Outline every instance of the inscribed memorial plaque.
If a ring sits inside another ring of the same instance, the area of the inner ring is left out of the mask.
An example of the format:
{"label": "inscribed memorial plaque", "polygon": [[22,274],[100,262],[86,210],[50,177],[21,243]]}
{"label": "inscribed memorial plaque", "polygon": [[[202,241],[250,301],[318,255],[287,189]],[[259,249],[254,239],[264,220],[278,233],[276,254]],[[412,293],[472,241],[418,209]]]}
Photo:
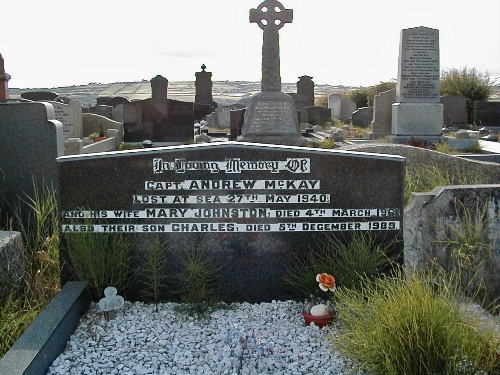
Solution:
{"label": "inscribed memorial plaque", "polygon": [[[62,231],[65,237],[81,231],[114,234],[132,234],[137,242],[135,254],[140,254],[147,241],[157,238],[181,252],[195,236],[210,254],[210,258],[220,264],[221,274],[228,286],[233,300],[258,302],[287,297],[280,278],[292,257],[318,245],[318,238],[328,233],[346,238],[354,231],[368,231],[382,241],[401,240],[404,174],[404,157],[343,152],[293,147],[249,144],[238,142],[224,143],[173,147],[166,149],[148,149],[94,156],[78,156],[58,158],[61,182]],[[61,250],[63,261],[67,261],[67,252]],[[397,254],[402,250],[400,242],[395,249]]]}
{"label": "inscribed memorial plaque", "polygon": [[439,39],[439,31],[434,29],[423,27],[417,27],[419,28],[405,29],[401,31],[399,63],[397,86],[397,102],[426,103],[433,102],[440,103],[440,97]]}

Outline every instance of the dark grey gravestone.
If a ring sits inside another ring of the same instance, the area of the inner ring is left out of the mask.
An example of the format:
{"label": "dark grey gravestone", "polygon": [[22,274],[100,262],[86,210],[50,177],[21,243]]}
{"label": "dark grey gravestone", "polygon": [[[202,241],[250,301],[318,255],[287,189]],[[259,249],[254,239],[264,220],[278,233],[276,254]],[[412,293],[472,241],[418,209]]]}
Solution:
{"label": "dark grey gravestone", "polygon": [[109,105],[98,105],[90,107],[90,113],[96,114],[99,115],[106,117],[110,119],[113,119],[113,107]]}
{"label": "dark grey gravestone", "polygon": [[0,375],[45,375],[53,361],[63,352],[70,337],[73,333],[83,313],[90,306],[90,299],[86,291],[86,284],[82,282],[68,282],[50,303],[37,317],[10,349],[0,360]]}
{"label": "dark grey gravestone", "polygon": [[25,92],[21,93],[21,97],[28,100],[35,101],[53,101],[60,95],[54,92],[42,91],[31,91],[29,92]]}
{"label": "dark grey gravestone", "polygon": [[314,90],[315,86],[314,82],[312,81],[312,77],[305,75],[300,77],[299,76],[299,81],[297,83],[297,94],[302,95],[307,98],[307,100],[305,104],[306,107],[313,106],[314,106],[315,98]]}
{"label": "dark grey gravestone", "polygon": [[232,141],[236,141],[237,139],[241,134],[241,129],[243,125],[244,121],[244,116],[246,109],[236,109],[230,111],[230,131],[229,140]]}
{"label": "dark grey gravestone", "polygon": [[[0,103],[0,169],[2,176],[3,199],[14,207],[18,197],[26,198],[26,194],[33,198],[34,194],[33,184],[35,183],[40,189],[44,183],[57,189],[58,177],[56,158],[64,154],[63,124],[55,119],[53,106],[47,103],[35,102],[26,103]],[[10,208],[5,203],[2,207],[2,215]]]}
{"label": "dark grey gravestone", "polygon": [[129,103],[130,101],[130,100],[124,97],[119,96],[115,96],[115,97],[110,98],[106,105],[111,106],[114,108],[119,105],[125,103]]}
{"label": "dark grey gravestone", "polygon": [[195,122],[194,112],[195,106],[193,102],[186,102],[168,99],[168,125],[166,139],[173,141],[188,141],[193,139],[193,126]]}
{"label": "dark grey gravestone", "polygon": [[307,140],[301,137],[299,120],[296,112],[294,100],[288,95],[281,92],[279,40],[279,30],[287,23],[291,23],[293,19],[293,10],[287,9],[277,0],[266,0],[255,9],[250,9],[250,23],[256,23],[263,31],[262,64],[262,71],[261,92],[253,97],[246,111],[240,141],[249,142],[283,144],[301,146],[307,145]]}
{"label": "dark grey gravestone", "polygon": [[373,119],[373,107],[362,107],[352,113],[352,124],[355,126],[366,127],[370,126],[371,123]]}
{"label": "dark grey gravestone", "polygon": [[[82,231],[132,235],[136,242],[134,246],[135,262],[142,263],[141,255],[155,238],[181,252],[194,242],[206,250],[211,260],[220,266],[222,282],[229,287],[231,300],[255,302],[287,298],[281,278],[294,255],[300,256],[311,247],[314,252],[324,234],[334,234],[347,241],[354,230],[371,232],[381,241],[401,240],[405,164],[404,157],[394,156],[235,142],[215,143],[58,158],[61,183],[60,195],[63,237]],[[66,249],[61,248],[62,265],[69,261]],[[403,247],[400,241],[393,251],[400,256]],[[61,278],[66,281],[71,276],[65,268]],[[85,223],[85,216],[90,217],[91,223]],[[134,299],[140,296],[131,294],[127,298]]]}
{"label": "dark grey gravestone", "polygon": [[477,126],[496,127],[500,127],[500,101],[494,102],[478,101],[474,101],[474,124]]}
{"label": "dark grey gravestone", "polygon": [[308,98],[303,95],[302,95],[295,93],[288,93],[293,99],[294,100],[296,109],[299,115],[299,121],[302,125],[302,123],[307,123],[308,121],[307,107],[306,103],[308,103]]}
{"label": "dark grey gravestone", "polygon": [[445,125],[454,126],[464,126],[468,124],[467,103],[466,105],[467,99],[462,96],[441,96],[440,101],[443,105],[443,115],[445,119],[449,119],[449,122]]}
{"label": "dark grey gravestone", "polygon": [[194,119],[200,121],[206,118],[212,111],[213,106],[205,104],[203,104],[195,102],[193,105],[194,117]]}
{"label": "dark grey gravestone", "polygon": [[160,75],[158,75],[152,79],[150,81],[152,96],[153,99],[163,99],[161,100],[167,99],[168,84],[168,80],[164,77]]}
{"label": "dark grey gravestone", "polygon": [[125,142],[141,142],[145,140],[150,140],[154,142],[185,142],[193,139],[193,127],[195,120],[195,113],[202,118],[208,111],[207,106],[191,102],[185,102],[168,99],[148,99],[121,104],[117,108],[118,118],[124,122]]}
{"label": "dark grey gravestone", "polygon": [[328,108],[318,106],[315,106],[311,107],[306,107],[309,123],[313,125],[320,124],[331,121],[331,110]]}

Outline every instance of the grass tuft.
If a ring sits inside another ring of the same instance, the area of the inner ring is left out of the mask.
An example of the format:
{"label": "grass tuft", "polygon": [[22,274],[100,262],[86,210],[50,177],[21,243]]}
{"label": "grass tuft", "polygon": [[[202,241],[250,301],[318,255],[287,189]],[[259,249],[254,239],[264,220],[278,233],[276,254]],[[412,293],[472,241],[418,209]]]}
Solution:
{"label": "grass tuft", "polygon": [[372,374],[403,374],[407,375],[448,374],[476,374],[480,373],[497,374],[500,368],[497,353],[500,342],[494,331],[467,319],[463,313],[452,283],[435,284],[435,279],[415,274],[407,280],[401,272],[393,276],[372,280],[365,279],[362,288],[355,289],[341,288],[336,292],[337,306],[341,323],[345,331],[331,338],[341,353],[357,361]]}

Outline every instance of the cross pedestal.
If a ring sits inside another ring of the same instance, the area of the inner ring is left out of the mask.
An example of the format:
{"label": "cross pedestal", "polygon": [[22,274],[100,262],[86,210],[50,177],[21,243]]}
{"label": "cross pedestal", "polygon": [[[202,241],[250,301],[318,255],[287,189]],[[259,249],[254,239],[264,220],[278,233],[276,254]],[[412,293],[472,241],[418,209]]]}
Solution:
{"label": "cross pedestal", "polygon": [[307,140],[301,136],[299,121],[293,98],[281,92],[279,40],[279,30],[287,23],[291,23],[293,19],[293,10],[287,9],[277,0],[265,0],[255,9],[250,9],[250,23],[256,23],[263,30],[262,67],[261,93],[253,97],[246,111],[240,141],[264,143],[283,144],[303,146],[307,145]]}

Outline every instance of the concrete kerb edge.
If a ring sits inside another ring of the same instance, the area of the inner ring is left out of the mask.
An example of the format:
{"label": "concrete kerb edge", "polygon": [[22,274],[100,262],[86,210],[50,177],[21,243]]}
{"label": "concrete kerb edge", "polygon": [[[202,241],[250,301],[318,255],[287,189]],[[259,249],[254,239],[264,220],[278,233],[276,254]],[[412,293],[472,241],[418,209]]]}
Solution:
{"label": "concrete kerb edge", "polygon": [[68,340],[73,333],[83,313],[90,305],[90,297],[86,290],[86,282],[69,281],[49,304],[37,317],[10,349],[0,360],[0,375],[45,375],[52,362],[64,349]]}

